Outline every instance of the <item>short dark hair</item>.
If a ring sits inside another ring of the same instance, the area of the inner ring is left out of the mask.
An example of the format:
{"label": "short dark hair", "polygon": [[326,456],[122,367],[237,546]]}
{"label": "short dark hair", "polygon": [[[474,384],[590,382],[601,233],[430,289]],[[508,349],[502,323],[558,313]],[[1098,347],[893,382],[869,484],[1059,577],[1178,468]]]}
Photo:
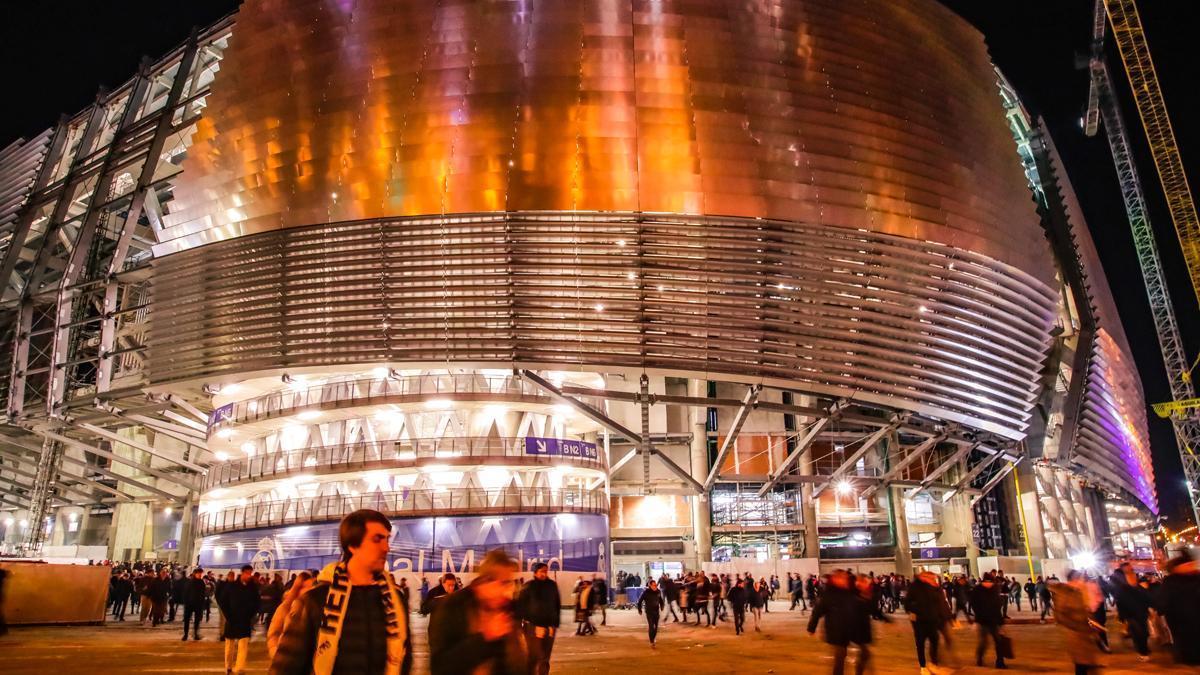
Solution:
{"label": "short dark hair", "polygon": [[548,569],[548,564],[543,562],[537,562],[533,567],[533,572],[537,572],[543,569]]}
{"label": "short dark hair", "polygon": [[342,562],[348,561],[351,556],[350,547],[357,547],[361,545],[366,532],[367,524],[373,522],[381,525],[390,533],[392,529],[392,525],[385,515],[375,510],[367,509],[361,509],[353,512],[344,517],[339,526],[339,539],[342,552]]}
{"label": "short dark hair", "polygon": [[246,564],[241,567],[241,572],[253,571],[253,566],[249,564]]}

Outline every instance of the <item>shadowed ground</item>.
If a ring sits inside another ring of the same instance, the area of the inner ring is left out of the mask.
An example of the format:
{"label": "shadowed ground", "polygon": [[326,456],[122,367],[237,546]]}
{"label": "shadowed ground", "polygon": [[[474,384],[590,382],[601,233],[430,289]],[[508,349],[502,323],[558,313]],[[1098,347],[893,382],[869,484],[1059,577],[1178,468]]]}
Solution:
{"label": "shadowed ground", "polygon": [[[673,673],[825,673],[830,667],[829,651],[819,637],[809,637],[805,631],[807,614],[786,611],[786,603],[773,603],[774,612],[764,615],[761,632],[735,636],[730,622],[713,629],[670,623],[660,632],[658,648],[653,650],[648,645],[642,619],[633,611],[609,610],[609,623],[596,637],[574,637],[571,627],[555,643],[552,673],[590,673],[620,671],[630,674]],[[223,673],[222,646],[217,640],[216,611],[212,622],[202,628],[203,641],[180,642],[181,629],[178,622],[154,628],[140,627],[136,621],[98,626],[17,628],[0,641],[0,672],[13,675],[73,675],[87,673]],[[1052,624],[1025,623],[1035,616],[1023,611],[1020,623],[1006,627],[1015,640],[1016,659],[1010,662],[1010,673],[1072,673],[1061,630]],[[891,624],[875,623],[874,673],[917,673],[911,630],[899,613]],[[1156,649],[1150,664],[1139,664],[1115,619],[1110,619],[1110,634],[1115,650],[1106,674],[1200,672],[1175,666],[1166,653]],[[1000,672],[974,666],[975,627],[964,625],[954,631],[957,641],[955,650],[960,673]],[[413,631],[417,654],[416,672],[427,672],[426,621],[413,614]],[[247,671],[252,674],[266,671],[266,649],[261,630],[256,632]]]}

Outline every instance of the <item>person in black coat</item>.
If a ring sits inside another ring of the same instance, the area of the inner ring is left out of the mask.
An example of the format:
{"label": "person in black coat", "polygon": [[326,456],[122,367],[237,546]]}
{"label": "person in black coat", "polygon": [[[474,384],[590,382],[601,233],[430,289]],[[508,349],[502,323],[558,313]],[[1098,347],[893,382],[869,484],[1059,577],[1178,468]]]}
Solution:
{"label": "person in black coat", "polygon": [[203,579],[203,568],[196,567],[189,578],[185,579],[180,589],[177,602],[183,605],[183,641],[188,640],[189,620],[193,628],[192,632],[193,640],[200,640],[199,629],[204,610],[208,603],[206,584]]}
{"label": "person in black coat", "polygon": [[560,627],[562,602],[557,583],[548,577],[548,567],[546,563],[537,563],[534,567],[534,579],[524,586],[518,599],[518,611],[520,619],[524,622],[525,639],[529,655],[528,672],[534,675],[545,675],[549,673],[551,655],[557,631]]}
{"label": "person in black coat", "polygon": [[1149,590],[1141,585],[1130,564],[1125,562],[1113,573],[1111,587],[1115,597],[1118,616],[1126,625],[1131,639],[1138,654],[1144,659],[1149,656],[1149,611],[1152,603]]}
{"label": "person in black coat", "polygon": [[909,586],[904,605],[913,627],[919,666],[923,669],[927,668],[925,644],[928,640],[930,657],[934,664],[938,664],[938,637],[943,627],[951,619],[951,611],[944,592],[933,573],[927,571],[919,573]]}
{"label": "person in black coat", "polygon": [[113,578],[111,591],[112,595],[113,607],[112,613],[116,621],[125,621],[125,614],[128,604],[130,598],[133,593],[134,587],[132,582],[129,577],[128,573],[122,573]]}
{"label": "person in black coat", "polygon": [[978,629],[978,642],[976,652],[977,666],[982,666],[989,639],[991,640],[996,653],[995,667],[999,669],[1006,668],[1000,644],[1002,638],[1000,629],[1004,622],[1003,607],[1005,602],[1000,585],[992,572],[987,572],[980,583],[972,589],[970,601]]}
{"label": "person in black coat", "polygon": [[746,608],[750,601],[748,585],[748,581],[744,580],[739,580],[731,586],[728,595],[728,599],[734,618],[735,636],[744,633],[744,627]]}
{"label": "person in black coat", "polygon": [[1168,573],[1161,584],[1159,611],[1165,618],[1173,638],[1175,657],[1178,663],[1190,665],[1200,665],[1200,640],[1196,636],[1200,635],[1200,566],[1185,553],[1171,560],[1167,565]]}
{"label": "person in black coat", "polygon": [[419,613],[426,616],[432,614],[435,608],[439,606],[442,599],[454,592],[456,587],[456,581],[455,576],[451,573],[446,573],[443,576],[439,585],[426,593],[424,598],[420,607]]}
{"label": "person in black coat", "polygon": [[239,579],[235,581],[227,583],[222,587],[217,597],[218,604],[225,618],[224,631],[222,637],[225,642],[225,661],[226,671],[236,674],[244,672],[249,640],[260,605],[259,589],[253,579],[253,568],[249,565],[243,565]]}
{"label": "person in black coat", "polygon": [[680,595],[678,586],[671,578],[664,574],[659,581],[660,590],[661,590],[667,603],[667,609],[673,618],[674,622],[679,622],[679,618],[675,611],[678,605]]}
{"label": "person in black coat", "polygon": [[183,597],[186,585],[188,581],[188,577],[182,574],[178,577],[172,576],[170,579],[170,595],[168,609],[168,621],[172,622],[175,620],[179,606],[183,604]]}
{"label": "person in black coat", "polygon": [[151,613],[152,625],[156,626],[164,622],[171,589],[171,580],[169,576],[169,572],[164,569],[157,576],[152,578],[148,586],[151,603]]}
{"label": "person in black coat", "polygon": [[644,613],[648,626],[648,634],[651,647],[654,648],[662,609],[665,607],[666,603],[663,595],[658,588],[657,582],[651,579],[648,586],[642,594],[637,604],[637,609],[640,615]]}
{"label": "person in black coat", "polygon": [[858,675],[862,675],[870,659],[869,645],[871,641],[870,619],[872,598],[871,589],[867,588],[867,595],[860,594],[854,587],[852,578],[846,570],[835,570],[830,576],[828,588],[813,609],[807,629],[809,634],[814,634],[820,621],[824,619],[824,640],[834,648],[832,674],[841,675],[844,671],[849,646],[852,642],[860,648],[855,670]]}

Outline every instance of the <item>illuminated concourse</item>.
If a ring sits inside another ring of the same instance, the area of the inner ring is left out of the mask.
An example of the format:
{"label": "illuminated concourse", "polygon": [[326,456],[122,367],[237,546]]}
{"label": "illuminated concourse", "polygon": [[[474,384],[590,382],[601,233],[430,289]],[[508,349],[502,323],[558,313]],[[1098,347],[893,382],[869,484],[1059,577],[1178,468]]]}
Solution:
{"label": "illuminated concourse", "polygon": [[338,521],[359,508],[379,510],[393,523],[389,570],[413,587],[447,570],[466,576],[490,548],[505,548],[526,572],[545,561],[567,597],[579,576],[673,576],[687,571],[820,574],[830,571],[1064,576],[1081,555],[1153,569],[1158,507],[1142,383],[1093,239],[1047,125],[1027,111],[974,27],[934,0],[781,0],[769,3],[612,1],[475,3],[408,0],[341,2],[249,0],[74,115],[0,152],[0,365],[7,416],[0,433],[0,554],[63,561],[167,562],[225,572],[249,564],[264,572],[318,569],[338,559]]}

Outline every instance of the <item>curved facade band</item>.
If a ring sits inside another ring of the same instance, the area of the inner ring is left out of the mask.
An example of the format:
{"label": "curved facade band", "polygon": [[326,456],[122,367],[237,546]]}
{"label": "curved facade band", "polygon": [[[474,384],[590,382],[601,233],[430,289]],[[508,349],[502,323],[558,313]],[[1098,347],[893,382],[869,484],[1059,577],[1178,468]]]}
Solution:
{"label": "curved facade band", "polygon": [[155,313],[149,336],[150,378],[156,385],[197,378],[226,379],[279,368],[330,368],[352,363],[455,364],[486,368],[650,369],[707,374],[716,379],[775,382],[779,385],[908,409],[1019,439],[1025,426],[1055,309],[1052,292],[1034,278],[979,255],[936,244],[844,229],[761,220],[543,213],[430,218],[331,224],[248,236],[159,259],[151,298]]}
{"label": "curved facade band", "polygon": [[685,3],[649,3],[618,0],[572,3],[432,3],[421,0],[335,3],[266,0],[246,3],[186,159],[156,255],[262,231],[326,222],[499,211],[653,212],[777,219],[886,233],[978,252],[1050,283],[1053,267],[996,98],[996,79],[980,33],[936,2],[789,0],[765,4],[702,0]]}

